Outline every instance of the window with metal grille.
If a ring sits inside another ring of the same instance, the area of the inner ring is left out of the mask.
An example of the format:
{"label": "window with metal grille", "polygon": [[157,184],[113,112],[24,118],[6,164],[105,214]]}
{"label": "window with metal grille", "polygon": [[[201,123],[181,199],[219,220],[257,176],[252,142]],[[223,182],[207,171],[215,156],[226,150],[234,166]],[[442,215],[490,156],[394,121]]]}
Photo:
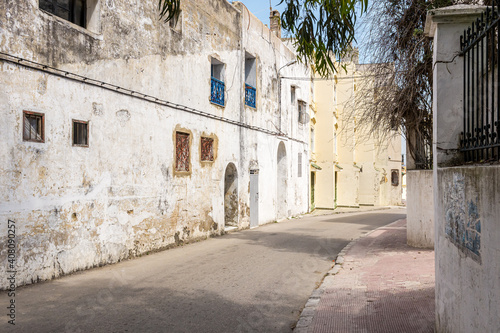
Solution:
{"label": "window with metal grille", "polygon": [[395,169],[391,170],[391,184],[394,186],[398,186],[399,184],[399,171]]}
{"label": "window with metal grille", "polygon": [[30,111],[23,111],[23,141],[40,142],[44,142],[44,114],[40,113],[28,112]]}
{"label": "window with metal grille", "polygon": [[89,125],[87,121],[73,120],[73,145],[76,146],[88,147],[89,145]]}
{"label": "window with metal grille", "polygon": [[189,171],[190,169],[189,163],[190,159],[189,138],[189,134],[180,132],[176,132],[176,171]]}
{"label": "window with metal grille", "polygon": [[80,26],[86,28],[87,22],[86,18],[87,2],[86,0],[39,0],[39,8],[44,10],[55,15],[75,24]]}
{"label": "window with metal grille", "polygon": [[214,161],[214,151],[213,144],[214,140],[213,138],[201,137],[201,161]]}

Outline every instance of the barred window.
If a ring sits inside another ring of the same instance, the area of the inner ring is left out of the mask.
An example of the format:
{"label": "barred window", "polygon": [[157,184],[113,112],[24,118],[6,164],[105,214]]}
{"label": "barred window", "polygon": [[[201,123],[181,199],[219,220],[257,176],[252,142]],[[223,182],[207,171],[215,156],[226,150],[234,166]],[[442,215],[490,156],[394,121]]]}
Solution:
{"label": "barred window", "polygon": [[23,141],[40,142],[45,142],[44,121],[44,114],[40,113],[36,113],[27,111],[23,111]]}
{"label": "barred window", "polygon": [[201,137],[201,161],[214,161],[214,151],[213,144],[214,140],[213,138]]}
{"label": "barred window", "polygon": [[189,168],[190,155],[189,146],[189,134],[180,132],[176,132],[176,171],[190,171]]}

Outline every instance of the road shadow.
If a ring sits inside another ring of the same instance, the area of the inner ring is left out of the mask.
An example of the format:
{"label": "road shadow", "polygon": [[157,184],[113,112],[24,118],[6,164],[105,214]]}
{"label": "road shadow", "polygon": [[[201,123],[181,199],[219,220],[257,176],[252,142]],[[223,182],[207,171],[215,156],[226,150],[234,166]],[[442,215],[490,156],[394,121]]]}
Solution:
{"label": "road shadow", "polygon": [[[261,228],[234,233],[223,236],[223,238],[228,240],[233,239],[245,240],[249,243],[255,246],[263,246],[278,251],[290,253],[303,253],[317,257],[326,260],[333,260],[341,250],[353,240],[373,230],[386,226],[394,221],[406,218],[406,214],[388,213],[381,214],[373,213],[351,216],[339,216],[327,218],[323,216],[318,216],[313,219],[288,221],[282,223],[291,223],[286,231],[282,231],[278,228]],[[351,233],[349,238],[345,235],[340,235],[330,224],[354,224],[360,226],[359,230]],[[303,226],[311,226],[310,222],[317,223],[312,227],[308,228]],[[280,224],[270,226],[279,226]],[[316,234],[313,234],[313,229]]]}
{"label": "road shadow", "polygon": [[[323,215],[319,222],[340,223],[361,224],[365,224],[370,225],[366,222],[375,218],[373,217],[381,214],[373,213],[368,213],[361,215],[350,215],[344,216],[347,214],[341,214],[341,216],[338,215],[334,217],[330,216],[329,215],[326,219]],[[393,221],[404,219],[406,218],[406,214],[398,213],[384,213],[384,216]],[[379,226],[383,226],[387,224],[387,222],[381,221]]]}
{"label": "road shadow", "polygon": [[289,253],[301,253],[325,260],[333,260],[340,250],[348,244],[352,240],[343,238],[331,237],[327,235],[322,236],[318,236],[303,234],[299,234],[291,232],[271,232],[259,231],[258,233],[246,232],[225,236],[227,239],[236,238],[240,240],[245,240],[253,246],[262,246],[277,251]]}
{"label": "road shadow", "polygon": [[[92,285],[78,287],[60,286],[57,292],[71,297],[60,297],[57,301],[47,302],[46,298],[35,295],[30,296],[29,304],[23,304],[23,297],[18,297],[18,313],[16,320],[15,332],[26,332],[52,333],[61,332],[193,332],[292,332],[291,327],[297,322],[298,310],[294,317],[286,305],[297,301],[280,295],[272,295],[272,291],[251,300],[245,300],[240,303],[230,301],[222,295],[201,289],[193,289],[188,292],[169,289],[151,285],[147,288],[135,287],[133,281],[116,281],[111,277],[107,279],[94,279]],[[3,321],[0,325],[1,332],[8,324]],[[21,293],[31,289],[26,287]]]}

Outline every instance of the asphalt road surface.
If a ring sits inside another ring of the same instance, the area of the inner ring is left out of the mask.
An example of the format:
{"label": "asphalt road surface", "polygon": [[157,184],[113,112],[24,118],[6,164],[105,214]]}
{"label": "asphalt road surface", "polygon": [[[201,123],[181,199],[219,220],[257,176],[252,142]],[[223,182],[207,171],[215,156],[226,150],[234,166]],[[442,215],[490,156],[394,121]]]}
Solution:
{"label": "asphalt road surface", "polygon": [[7,325],[7,292],[0,292],[0,319],[0,332],[245,332],[291,332],[303,307],[311,294],[331,267],[338,252],[353,239],[376,228],[406,217],[405,209],[392,209],[374,212],[305,217],[267,225],[255,229],[238,232],[112,265],[79,273],[52,281],[19,288],[16,294],[16,326]]}

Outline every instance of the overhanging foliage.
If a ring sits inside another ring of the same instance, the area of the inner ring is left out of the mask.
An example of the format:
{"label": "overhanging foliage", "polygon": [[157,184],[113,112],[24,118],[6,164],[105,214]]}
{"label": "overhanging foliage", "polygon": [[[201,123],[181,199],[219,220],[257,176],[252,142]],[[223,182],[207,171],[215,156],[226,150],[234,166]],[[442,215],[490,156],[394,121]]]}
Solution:
{"label": "overhanging foliage", "polygon": [[[296,47],[299,60],[304,63],[313,65],[318,74],[325,77],[337,71],[334,60],[343,56],[346,50],[350,49],[354,40],[355,25],[357,16],[356,8],[359,4],[360,14],[366,11],[368,4],[368,0],[281,0],[279,4],[284,3],[286,7],[281,16],[282,27],[289,31]],[[159,0],[160,17],[166,21],[172,20],[180,11],[180,0]]]}

